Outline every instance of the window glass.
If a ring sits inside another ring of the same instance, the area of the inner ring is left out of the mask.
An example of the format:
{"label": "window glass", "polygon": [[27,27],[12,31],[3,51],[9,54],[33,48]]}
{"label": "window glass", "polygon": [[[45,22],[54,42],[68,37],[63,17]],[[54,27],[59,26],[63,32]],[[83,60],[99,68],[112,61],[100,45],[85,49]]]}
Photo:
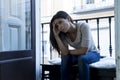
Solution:
{"label": "window glass", "polygon": [[30,7],[30,0],[0,0],[0,52],[3,51],[10,51],[31,49],[31,19],[30,15],[31,17],[30,10],[31,12]]}

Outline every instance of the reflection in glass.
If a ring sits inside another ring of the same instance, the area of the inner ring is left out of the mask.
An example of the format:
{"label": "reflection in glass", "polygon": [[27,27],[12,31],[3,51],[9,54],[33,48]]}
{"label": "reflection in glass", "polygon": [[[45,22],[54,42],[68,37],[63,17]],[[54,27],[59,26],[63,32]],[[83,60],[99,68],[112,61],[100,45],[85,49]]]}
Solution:
{"label": "reflection in glass", "polygon": [[31,49],[31,17],[30,10],[31,12],[30,5],[30,0],[6,0],[8,1],[4,0],[0,0],[0,52],[5,51],[10,51]]}

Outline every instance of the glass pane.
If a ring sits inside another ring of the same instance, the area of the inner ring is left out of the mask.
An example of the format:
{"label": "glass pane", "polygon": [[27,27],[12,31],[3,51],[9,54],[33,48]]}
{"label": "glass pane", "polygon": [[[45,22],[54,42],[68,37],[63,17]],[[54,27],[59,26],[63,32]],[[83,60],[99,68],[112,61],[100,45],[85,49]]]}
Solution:
{"label": "glass pane", "polygon": [[22,50],[31,49],[31,15],[30,0],[0,0],[0,52],[5,51],[11,51]]}

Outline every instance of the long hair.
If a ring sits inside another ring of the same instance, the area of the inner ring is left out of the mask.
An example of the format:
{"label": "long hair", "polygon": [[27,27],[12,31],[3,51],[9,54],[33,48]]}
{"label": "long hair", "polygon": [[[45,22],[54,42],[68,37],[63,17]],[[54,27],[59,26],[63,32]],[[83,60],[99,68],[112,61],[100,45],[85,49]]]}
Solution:
{"label": "long hair", "polygon": [[[71,17],[68,15],[70,14],[68,14],[64,11],[58,11],[52,18],[50,24],[50,42],[53,48],[56,49],[59,54],[60,54],[60,50],[56,41],[55,37],[54,36],[53,29],[53,25],[52,25],[55,19],[62,18],[67,19],[67,17],[69,17],[71,22],[73,23],[73,21]],[[59,36],[62,41],[62,36],[66,35],[64,34],[66,33],[61,32],[60,31]]]}

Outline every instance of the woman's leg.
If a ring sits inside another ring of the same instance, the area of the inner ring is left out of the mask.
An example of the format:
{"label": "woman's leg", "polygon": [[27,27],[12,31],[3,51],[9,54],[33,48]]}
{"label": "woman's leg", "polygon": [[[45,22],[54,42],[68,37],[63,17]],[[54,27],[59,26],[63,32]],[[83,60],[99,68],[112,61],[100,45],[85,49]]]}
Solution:
{"label": "woman's leg", "polygon": [[61,80],[71,80],[71,77],[70,79],[71,76],[70,77],[71,74],[71,69],[72,63],[72,59],[71,55],[64,55],[62,56],[61,69]]}
{"label": "woman's leg", "polygon": [[79,75],[79,80],[89,80],[90,79],[89,74],[90,73],[89,68],[89,64],[95,62],[99,61],[100,57],[99,53],[93,52],[89,52],[84,55],[82,55],[78,56],[78,61]]}

